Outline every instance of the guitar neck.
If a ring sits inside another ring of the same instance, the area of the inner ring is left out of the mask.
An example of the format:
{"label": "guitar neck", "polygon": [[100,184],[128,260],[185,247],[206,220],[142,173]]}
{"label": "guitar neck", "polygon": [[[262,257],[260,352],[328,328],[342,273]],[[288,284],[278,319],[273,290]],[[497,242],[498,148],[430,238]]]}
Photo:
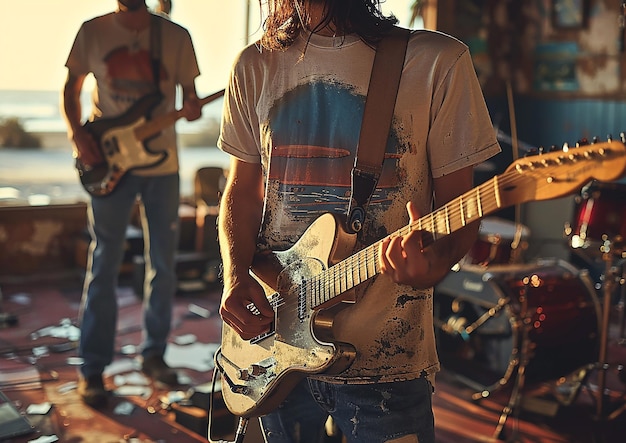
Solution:
{"label": "guitar neck", "polygon": [[604,143],[591,144],[560,152],[554,152],[516,160],[503,174],[498,175],[447,203],[433,212],[414,221],[377,242],[359,251],[317,275],[310,283],[311,307],[318,307],[380,273],[378,254],[381,243],[387,239],[407,235],[415,230],[423,231],[422,242],[425,247],[481,218],[503,208],[535,200],[546,200],[564,196],[577,191],[591,179],[606,181],[615,180],[626,174],[626,148],[623,143],[615,141]]}
{"label": "guitar neck", "polygon": [[449,202],[437,210],[394,232],[385,238],[366,247],[321,273],[310,283],[312,287],[312,307],[318,307],[380,273],[380,267],[378,259],[378,253],[381,243],[387,239],[406,235],[415,230],[425,231],[430,234],[422,237],[424,248],[432,243],[499,209],[499,203],[498,176]]}
{"label": "guitar neck", "polygon": [[[177,120],[184,116],[181,108],[153,118],[138,126],[134,130],[135,138],[139,141],[143,141],[160,133],[163,129],[175,124]],[[225,90],[222,90],[200,99],[200,106],[202,107],[224,95]]]}

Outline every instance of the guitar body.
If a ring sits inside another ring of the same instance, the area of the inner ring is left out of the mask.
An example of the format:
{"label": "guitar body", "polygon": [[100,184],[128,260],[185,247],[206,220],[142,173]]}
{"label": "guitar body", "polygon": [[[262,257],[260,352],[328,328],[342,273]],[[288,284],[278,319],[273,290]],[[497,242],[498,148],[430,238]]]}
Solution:
{"label": "guitar body", "polygon": [[[235,415],[242,417],[260,416],[269,412],[278,406],[297,382],[308,375],[338,373],[348,367],[357,355],[351,344],[335,342],[331,332],[334,312],[343,308],[351,290],[381,271],[377,253],[384,238],[353,253],[356,237],[343,230],[343,224],[338,216],[328,213],[318,217],[293,247],[288,250],[255,257],[252,266],[252,273],[262,285],[268,298],[276,313],[273,330],[251,340],[242,340],[236,331],[224,323],[221,347],[214,358],[222,377],[222,395],[229,410]],[[621,141],[585,145],[571,149],[518,159],[502,174],[457,197],[431,213],[388,235],[386,239],[407,235],[415,230],[429,233],[421,240],[424,247],[502,208],[530,201],[558,198],[577,191],[591,179],[610,181],[626,175],[626,147]]]}
{"label": "guitar body", "polygon": [[222,346],[215,358],[216,364],[222,372],[222,395],[229,410],[237,416],[246,417],[263,415],[277,407],[295,385],[303,378],[312,374],[341,372],[351,364],[356,355],[354,348],[348,344],[332,342],[332,321],[331,309],[340,309],[343,299],[339,298],[336,304],[324,307],[329,309],[313,309],[308,302],[306,282],[323,271],[341,255],[346,256],[354,245],[354,238],[342,230],[339,219],[330,214],[324,214],[314,222],[296,244],[287,251],[275,252],[257,262],[258,274],[253,264],[253,274],[264,288],[271,304],[275,306],[276,316],[272,331],[264,336],[249,340],[242,340],[236,331],[224,323],[222,334]]}
{"label": "guitar body", "polygon": [[101,119],[85,123],[84,127],[90,132],[96,141],[105,161],[88,169],[77,159],[76,165],[82,185],[93,196],[101,196],[110,194],[115,187],[127,172],[134,169],[154,166],[164,161],[167,156],[166,152],[151,152],[144,146],[144,141],[136,137],[136,129],[146,124],[150,112],[157,106],[161,99],[160,93],[154,93],[143,97],[132,106],[126,113],[114,118]]}
{"label": "guitar body", "polygon": [[[82,185],[93,196],[104,196],[112,192],[123,177],[129,170],[156,166],[167,158],[167,152],[151,152],[145,145],[146,141],[156,136],[165,128],[174,124],[179,118],[183,117],[182,109],[174,110],[154,118],[149,118],[151,111],[158,105],[162,98],[161,93],[155,92],[141,98],[126,112],[120,116],[114,118],[102,119],[87,123],[83,126],[92,134],[100,149],[104,162],[87,168],[77,158],[76,165]],[[223,89],[199,100],[201,107],[224,95],[225,90]]]}

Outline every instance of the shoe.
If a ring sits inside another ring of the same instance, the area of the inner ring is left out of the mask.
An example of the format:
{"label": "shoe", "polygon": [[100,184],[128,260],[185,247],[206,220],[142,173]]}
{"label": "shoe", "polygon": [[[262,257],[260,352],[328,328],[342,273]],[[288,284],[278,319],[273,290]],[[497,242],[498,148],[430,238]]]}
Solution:
{"label": "shoe", "polygon": [[155,381],[168,385],[177,385],[179,384],[177,372],[169,367],[165,362],[162,356],[156,355],[144,358],[142,364],[142,372]]}
{"label": "shoe", "polygon": [[108,402],[108,398],[109,394],[104,387],[102,376],[101,374],[85,377],[81,376],[78,381],[77,392],[85,404],[94,408],[102,408],[106,406]]}

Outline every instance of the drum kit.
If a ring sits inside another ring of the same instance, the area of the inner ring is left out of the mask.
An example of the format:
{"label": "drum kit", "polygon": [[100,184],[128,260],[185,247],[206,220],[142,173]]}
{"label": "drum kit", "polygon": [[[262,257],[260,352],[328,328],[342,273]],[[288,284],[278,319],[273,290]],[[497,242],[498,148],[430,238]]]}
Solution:
{"label": "drum kit", "polygon": [[[525,256],[531,237],[530,229],[523,225],[498,218],[483,218],[479,233],[479,239],[464,258],[435,289],[435,322],[438,350],[442,366],[475,392],[471,399],[479,400],[506,386],[513,386],[511,400],[503,412],[496,430],[498,438],[507,417],[518,408],[525,382],[554,383],[554,392],[564,380],[576,379],[576,390],[562,403],[570,405],[582,385],[589,382],[591,373],[597,371],[596,415],[598,419],[614,418],[626,409],[626,405],[607,414],[606,386],[607,352],[610,311],[615,304],[615,294],[620,293],[616,306],[620,315],[620,344],[626,344],[623,338],[626,246],[626,184],[592,181],[574,198],[574,221],[565,223],[564,237],[572,254],[583,259],[589,266],[582,267],[558,258],[543,258],[526,261]],[[604,267],[599,284],[595,284],[589,270]]]}

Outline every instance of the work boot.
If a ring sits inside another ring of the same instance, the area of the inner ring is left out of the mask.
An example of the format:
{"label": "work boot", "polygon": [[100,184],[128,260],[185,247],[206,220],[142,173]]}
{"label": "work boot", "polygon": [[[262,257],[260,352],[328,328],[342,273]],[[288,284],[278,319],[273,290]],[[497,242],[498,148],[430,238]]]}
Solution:
{"label": "work boot", "polygon": [[165,362],[162,356],[158,355],[152,355],[154,356],[144,357],[142,364],[142,372],[155,381],[171,386],[178,385],[178,376],[175,370],[169,367]]}
{"label": "work boot", "polygon": [[87,376],[89,377],[80,376],[77,388],[77,392],[85,404],[97,409],[107,406],[109,394],[104,387],[103,379],[101,374]]}

